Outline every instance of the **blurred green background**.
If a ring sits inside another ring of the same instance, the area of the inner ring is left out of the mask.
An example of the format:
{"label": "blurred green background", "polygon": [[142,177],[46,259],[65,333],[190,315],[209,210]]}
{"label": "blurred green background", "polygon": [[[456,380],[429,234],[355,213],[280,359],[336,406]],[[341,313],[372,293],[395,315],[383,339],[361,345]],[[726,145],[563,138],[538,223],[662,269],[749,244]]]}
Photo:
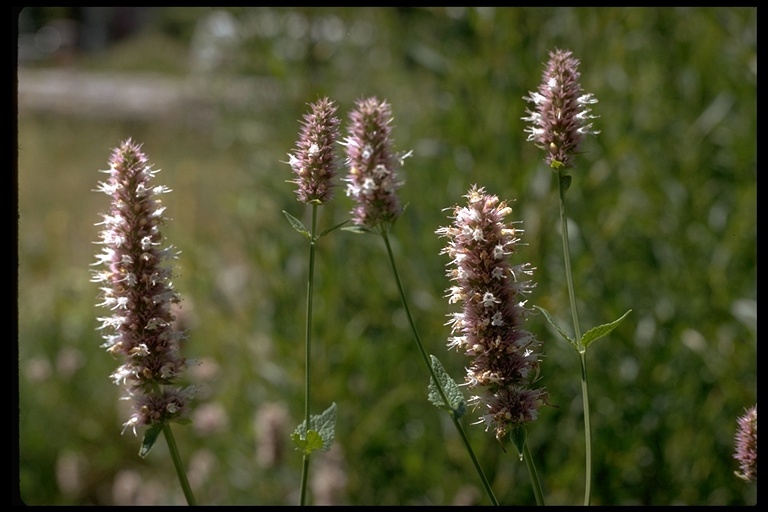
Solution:
{"label": "blurred green background", "polygon": [[[129,136],[140,142],[159,173],[155,182],[169,186],[166,237],[181,250],[175,284],[183,299],[180,319],[189,330],[183,355],[203,361],[186,376],[201,387],[190,426],[173,429],[199,504],[297,504],[302,460],[288,436],[303,418],[307,243],[285,221],[283,209],[306,221],[309,209],[296,200],[287,161],[308,103],[326,95],[336,101],[343,122],[357,98],[377,95],[393,105],[395,149],[415,152],[406,162],[400,196],[409,206],[392,231],[395,255],[420,336],[457,382],[463,379],[465,356],[447,350],[445,255],[435,229],[450,222],[444,209],[458,203],[474,182],[513,204],[513,218],[522,221],[524,243],[515,260],[536,266],[530,303],[546,307],[566,328],[571,323],[563,264],[556,183],[539,150],[524,139],[525,94],[537,87],[550,49],[567,48],[581,61],[582,86],[597,97],[598,136],[586,140],[567,196],[572,257],[582,331],[634,311],[609,337],[594,344],[588,353],[593,429],[593,505],[754,504],[757,488],[734,477],[733,440],[737,417],[757,401],[756,299],[756,8],[25,8],[19,16],[18,111],[18,286],[19,492],[29,505],[184,504],[164,440],[143,460],[138,455],[140,438],[119,432],[129,413],[108,376],[119,364],[100,347],[96,284],[89,282],[100,218],[110,200],[94,191],[113,147]],[[410,334],[381,238],[336,231],[317,245],[312,411],[338,404],[334,450],[313,458],[310,503],[361,505],[490,504],[450,419],[427,402],[428,377]],[[538,314],[526,326],[543,341],[542,377],[553,402],[527,430],[548,505],[583,503],[584,440],[578,356]],[[461,420],[500,503],[534,504],[528,472],[510,445],[505,452],[470,412]],[[339,186],[334,201],[319,209],[321,229],[347,219],[351,203]]]}

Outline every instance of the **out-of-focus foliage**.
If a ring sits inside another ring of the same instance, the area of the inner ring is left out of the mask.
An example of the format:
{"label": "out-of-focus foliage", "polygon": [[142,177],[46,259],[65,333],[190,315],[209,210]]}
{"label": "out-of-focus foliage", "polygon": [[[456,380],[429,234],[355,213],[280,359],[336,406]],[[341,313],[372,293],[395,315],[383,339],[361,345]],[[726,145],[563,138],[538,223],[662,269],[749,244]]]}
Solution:
{"label": "out-of-focus foliage", "polygon": [[[390,236],[420,336],[457,382],[463,378],[464,355],[446,352],[445,261],[435,229],[449,222],[446,211],[475,183],[510,202],[525,231],[517,260],[536,266],[531,303],[545,307],[566,327],[570,320],[564,276],[556,185],[540,151],[524,139],[525,94],[537,87],[550,49],[567,48],[581,61],[582,85],[600,100],[594,107],[600,134],[587,140],[567,196],[571,251],[582,331],[634,311],[611,335],[591,346],[588,355],[593,431],[594,505],[752,504],[757,490],[734,476],[733,441],[737,417],[756,402],[756,8],[442,8],[150,8],[142,29],[95,52],[62,62],[34,62],[35,67],[66,65],[76,70],[160,72],[204,84],[217,114],[202,130],[189,125],[18,112],[18,177],[20,492],[27,504],[184,503],[163,442],[144,461],[137,456],[141,440],[119,430],[127,415],[108,376],[119,364],[100,348],[95,285],[88,280],[104,198],[93,191],[113,147],[129,136],[141,142],[169,188],[167,238],[182,251],[176,282],[189,339],[183,354],[203,361],[188,377],[202,386],[191,426],[174,429],[199,504],[297,504],[302,461],[289,436],[303,418],[304,334],[307,246],[285,220],[283,209],[307,223],[307,209],[295,200],[287,159],[308,103],[326,95],[336,101],[344,118],[356,99],[377,94],[393,105],[395,149],[415,152],[405,163],[401,199],[409,205]],[[356,505],[489,504],[479,479],[446,413],[428,403],[429,377],[417,353],[380,238],[337,231],[318,242],[313,359],[313,413],[338,405],[334,449],[311,460],[317,486],[336,484],[333,496],[310,490],[311,500]],[[579,504],[583,500],[584,447],[579,358],[539,314],[526,326],[544,341],[542,377],[553,402],[527,431],[548,504]],[[510,444],[503,449],[469,411],[461,420],[500,503],[534,504],[528,473]],[[320,209],[320,230],[347,219],[351,205],[339,186],[335,200]],[[27,18],[41,24],[63,13],[42,10]]]}

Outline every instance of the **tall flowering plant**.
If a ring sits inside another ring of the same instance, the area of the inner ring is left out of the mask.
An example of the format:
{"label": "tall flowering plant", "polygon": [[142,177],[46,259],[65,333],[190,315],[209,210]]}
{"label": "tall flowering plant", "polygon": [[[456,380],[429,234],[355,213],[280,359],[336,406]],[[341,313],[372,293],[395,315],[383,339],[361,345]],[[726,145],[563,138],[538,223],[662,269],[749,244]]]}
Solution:
{"label": "tall flowering plant", "polygon": [[452,224],[438,229],[436,234],[449,240],[441,253],[449,256],[447,276],[454,284],[446,291],[450,303],[461,303],[461,311],[449,314],[452,333],[447,347],[461,351],[470,358],[465,381],[468,388],[477,394],[470,398],[469,404],[481,410],[480,422],[493,431],[500,442],[510,433],[522,459],[525,452],[538,504],[543,504],[541,489],[525,439],[525,425],[538,418],[538,409],[547,402],[548,392],[534,384],[538,381],[541,357],[539,340],[524,328],[528,313],[525,297],[535,284],[526,277],[533,273],[529,263],[512,265],[508,257],[517,251],[521,230],[505,220],[512,210],[507,204],[474,184],[466,196],[467,205],[453,207]]}
{"label": "tall flowering plant", "polygon": [[577,351],[580,356],[586,451],[585,505],[589,505],[591,500],[591,427],[586,359],[586,348],[595,340],[608,334],[629,314],[630,310],[614,322],[593,328],[582,335],[579,323],[569,251],[568,228],[565,205],[565,194],[571,183],[570,171],[575,165],[575,157],[586,136],[598,134],[593,128],[592,120],[596,118],[591,112],[590,106],[598,102],[592,94],[584,92],[580,83],[579,60],[573,57],[571,51],[556,49],[550,53],[538,90],[523,98],[534,105],[523,119],[531,123],[526,129],[528,139],[546,152],[545,161],[558,177],[560,204],[561,230],[566,274],[573,324],[573,339],[558,326],[546,310],[539,308],[558,331]]}
{"label": "tall flowering plant", "polygon": [[428,398],[434,405],[447,411],[471,458],[489,498],[495,506],[498,502],[458,420],[465,413],[466,403],[455,382],[449,377],[436,357],[428,356],[412,317],[396,264],[390,241],[390,232],[394,223],[404,211],[396,192],[404,183],[398,178],[398,172],[412,152],[400,153],[394,151],[394,141],[392,137],[392,113],[390,103],[374,96],[358,100],[349,114],[348,135],[344,142],[348,169],[346,194],[355,201],[351,214],[354,225],[349,230],[380,235],[386,247],[394,279],[420,355],[430,375],[429,393]]}
{"label": "tall flowering plant", "polygon": [[162,185],[151,185],[156,172],[138,144],[128,138],[112,151],[107,180],[99,183],[97,190],[111,197],[111,209],[103,217],[99,243],[103,246],[94,264],[103,268],[94,271],[92,281],[101,284],[101,305],[111,311],[108,316],[99,318],[107,352],[122,359],[123,363],[112,375],[112,380],[123,388],[133,407],[133,412],[122,430],[131,429],[135,435],[137,427],[148,426],[140,452],[143,457],[150,451],[161,431],[165,433],[188,502],[194,503],[170,428],[169,422],[188,423],[189,404],[196,388],[180,386],[181,374],[189,362],[180,355],[179,346],[185,335],[175,329],[172,305],[181,301],[172,284],[172,261],[178,256],[173,245],[166,245],[160,228],[166,218],[160,196],[171,190]]}
{"label": "tall flowering plant", "polygon": [[311,393],[311,351],[313,310],[314,266],[317,240],[345,223],[342,223],[317,235],[317,208],[332,199],[333,180],[338,164],[334,150],[339,137],[339,120],[336,116],[337,107],[327,96],[310,105],[310,112],[304,115],[295,149],[289,156],[289,164],[295,176],[290,182],[296,184],[296,200],[312,207],[311,227],[307,229],[300,220],[284,211],[285,216],[295,229],[309,240],[309,263],[306,310],[305,355],[305,403],[304,420],[293,433],[293,440],[303,454],[303,465],[300,498],[300,505],[306,505],[310,454],[319,449],[326,451],[330,449],[334,436],[336,409],[335,402],[320,415],[310,415]]}

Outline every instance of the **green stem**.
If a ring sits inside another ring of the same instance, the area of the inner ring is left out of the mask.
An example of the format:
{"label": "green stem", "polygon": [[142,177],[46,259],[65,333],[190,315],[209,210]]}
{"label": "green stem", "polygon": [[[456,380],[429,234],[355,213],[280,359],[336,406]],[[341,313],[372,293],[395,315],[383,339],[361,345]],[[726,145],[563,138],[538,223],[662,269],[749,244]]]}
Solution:
{"label": "green stem", "polygon": [[[312,216],[310,236],[309,261],[306,307],[305,358],[305,435],[309,432],[310,426],[310,390],[311,374],[310,370],[311,358],[311,345],[313,304],[314,270],[316,240],[315,236],[317,219],[317,204],[312,203]],[[309,465],[309,454],[305,453],[303,460],[300,500],[302,506],[306,504],[306,495],[308,479]]]}
{"label": "green stem", "polygon": [[562,168],[558,173],[558,177],[563,248],[566,273],[566,278],[573,320],[575,338],[580,356],[582,375],[582,392],[585,429],[586,472],[585,479],[585,493],[584,502],[585,506],[590,505],[591,497],[591,426],[590,421],[588,387],[585,353],[586,349],[582,342],[575,296],[569,250],[569,242],[565,204],[565,194],[570,178]]}
{"label": "green stem", "polygon": [[176,471],[183,491],[187,502],[189,506],[195,506],[196,504],[195,499],[188,481],[184,467],[173,435],[171,429],[170,424],[166,423],[163,428],[163,430]]}
{"label": "green stem", "polygon": [[[423,361],[429,372],[432,380],[439,392],[444,403],[448,404],[450,403],[446,394],[430,363],[429,359],[417,330],[411,314],[396,266],[394,257],[386,228],[380,227],[379,231],[385,243],[394,276],[405,312],[407,316],[412,332]],[[499,504],[485,475],[473,451],[466,435],[461,425],[452,413],[451,416],[452,420],[461,437],[463,443],[480,477],[487,494],[493,505],[499,506]]]}
{"label": "green stem", "polygon": [[565,200],[566,184],[568,176],[561,172],[559,176],[560,211],[561,217],[562,237],[567,283],[573,321],[575,338],[578,344],[581,344],[581,337],[573,281],[569,250],[569,242],[565,204]]}
{"label": "green stem", "polygon": [[589,506],[591,499],[591,473],[592,461],[591,444],[591,427],[589,399],[586,358],[586,351],[582,351],[580,355],[582,378],[582,391],[584,415],[585,431],[586,459],[587,477],[585,487],[585,506]]}
{"label": "green stem", "polygon": [[539,477],[527,442],[524,445],[524,456],[530,477],[537,505],[541,506],[545,506],[542,489]]}

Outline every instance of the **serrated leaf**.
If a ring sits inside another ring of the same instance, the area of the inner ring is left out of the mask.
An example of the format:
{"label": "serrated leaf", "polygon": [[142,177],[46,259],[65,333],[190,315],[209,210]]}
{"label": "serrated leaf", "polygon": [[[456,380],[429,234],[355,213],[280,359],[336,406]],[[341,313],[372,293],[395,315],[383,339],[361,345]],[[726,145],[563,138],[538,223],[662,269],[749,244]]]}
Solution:
{"label": "serrated leaf", "polygon": [[310,430],[307,435],[306,444],[306,450],[310,453],[319,449],[323,449],[325,444],[323,438],[318,432],[314,430]]}
{"label": "serrated leaf", "polygon": [[574,348],[578,350],[577,343],[571,338],[557,325],[552,317],[548,311],[542,307],[538,306],[532,306],[534,307],[542,312],[547,320],[559,333],[563,338],[571,344]]}
{"label": "serrated leaf", "polygon": [[[325,452],[329,450],[333,442],[335,435],[336,411],[336,405],[334,401],[324,412],[319,415],[310,415],[310,429],[308,434],[306,430],[306,421],[302,422],[291,436],[291,438],[299,447],[299,449],[307,455],[319,449]],[[320,442],[319,445],[314,436],[319,436]]]}
{"label": "serrated leaf", "polygon": [[336,410],[336,405],[334,401],[321,415],[310,417],[310,427],[318,432],[321,436],[323,440],[323,451],[328,451],[330,448],[335,436]]}
{"label": "serrated leaf", "polygon": [[317,450],[323,448],[323,440],[320,434],[314,430],[310,430],[307,434],[305,439],[301,437],[299,433],[295,432],[291,435],[291,438],[298,447],[297,449],[305,455],[308,455]]}
{"label": "serrated leaf", "polygon": [[618,319],[613,322],[595,327],[585,333],[582,338],[582,343],[585,349],[592,343],[598,339],[607,335],[619,325],[628,315],[632,310],[630,309]]}
{"label": "serrated leaf", "polygon": [[454,418],[458,419],[464,415],[466,411],[466,402],[463,395],[455,381],[448,375],[439,361],[434,355],[430,355],[432,368],[449,402],[446,404],[434,380],[430,377],[428,398],[432,404],[441,409],[449,411]]}
{"label": "serrated leaf", "polygon": [[345,224],[349,222],[349,220],[345,221],[325,230],[318,235],[316,239],[319,239],[325,236],[335,230],[340,228]]}
{"label": "serrated leaf", "polygon": [[287,211],[283,210],[283,212],[289,222],[295,230],[310,240],[311,236],[309,232],[300,220],[288,213]]}
{"label": "serrated leaf", "polygon": [[304,439],[305,435],[300,433],[298,427],[297,430],[292,433],[290,437],[293,442],[297,445],[297,450],[306,453],[305,449],[307,445],[307,441]]}
{"label": "serrated leaf", "polygon": [[156,442],[158,438],[164,427],[163,423],[159,424],[154,424],[149,427],[145,433],[143,438],[141,447],[139,452],[139,456],[143,458],[146,457]]}

